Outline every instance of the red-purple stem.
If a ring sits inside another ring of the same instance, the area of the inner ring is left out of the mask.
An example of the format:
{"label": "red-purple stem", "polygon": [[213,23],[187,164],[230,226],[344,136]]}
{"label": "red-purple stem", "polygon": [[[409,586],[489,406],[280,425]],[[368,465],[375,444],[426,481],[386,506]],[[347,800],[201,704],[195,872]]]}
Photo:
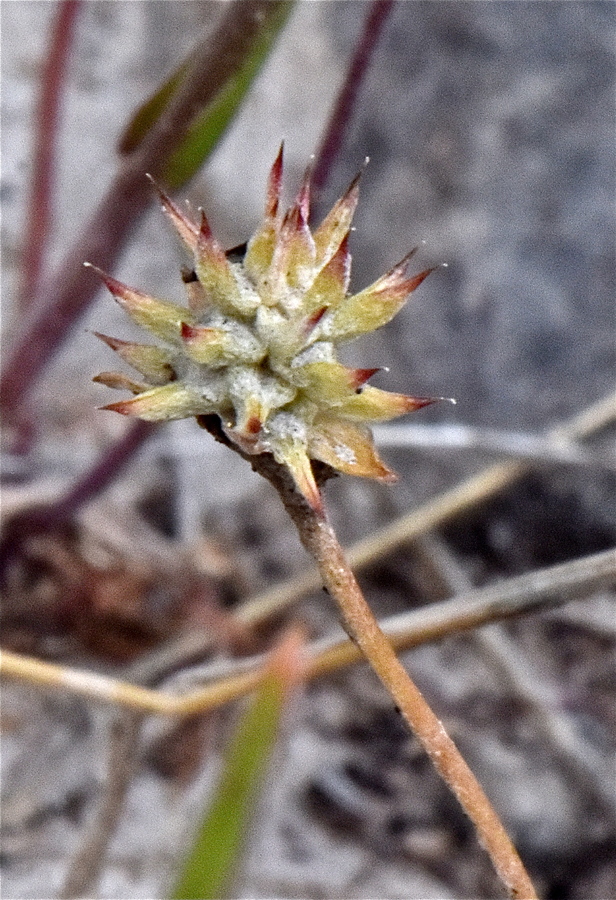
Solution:
{"label": "red-purple stem", "polygon": [[[48,293],[65,299],[56,307],[58,339],[62,337],[73,322],[81,307],[75,311],[73,297],[81,298],[80,304],[87,303],[99,285],[81,265],[84,259],[91,259],[104,268],[110,268],[116,254],[122,246],[128,231],[149,200],[149,187],[144,179],[137,185],[129,174],[128,185],[123,186],[121,171],[90,223],[84,230],[85,238],[71,253]],[[356,102],[360,86],[370,63],[379,35],[394,4],[392,0],[373,0],[341,91],[331,116],[317,157],[312,182],[315,187],[322,188],[326,182],[343,142]],[[126,435],[104,453],[96,465],[57,503],[29,518],[25,516],[20,529],[20,536],[39,526],[42,520],[47,527],[53,522],[62,521],[107,485],[152,431],[144,423],[138,422],[131,426]],[[50,328],[46,317],[38,322],[39,330]],[[36,316],[28,333],[36,335]]]}
{"label": "red-purple stem", "polygon": [[105,269],[111,268],[137,220],[152,198],[152,190],[144,175],[147,171],[159,178],[171,153],[179,146],[195,116],[242,64],[265,20],[275,13],[273,0],[230,0],[217,32],[203,40],[193,56],[190,69],[158,121],[131,155],[125,158],[117,175],[97,211],[83,230],[83,237],[64,259],[56,276],[43,286],[38,301],[33,305],[10,350],[6,352],[0,382],[0,401],[5,414],[15,417],[43,369],[66,338],[70,328],[89,305],[100,285],[93,273],[83,269],[83,261],[90,261]]}
{"label": "red-purple stem", "polygon": [[317,154],[311,183],[316,196],[325,185],[342,145],[355,108],[360,88],[370,65],[377,43],[387,19],[394,6],[394,0],[373,0],[367,13],[360,38],[352,57],[343,85],[327,125]]}
{"label": "red-purple stem", "polygon": [[71,519],[74,513],[90,500],[94,496],[115,480],[119,473],[143,444],[146,439],[153,434],[158,426],[141,420],[137,420],[130,423],[121,438],[109,448],[105,448],[92,468],[88,471],[62,496],[52,503],[29,509],[14,517],[7,526],[5,535],[0,545],[0,574],[18,550],[25,536],[48,531]]}
{"label": "red-purple stem", "polygon": [[54,159],[59,118],[70,51],[81,0],[60,0],[57,7],[50,40],[48,56],[42,70],[40,84],[40,92],[36,118],[32,176],[25,233],[20,290],[18,300],[18,310],[22,313],[32,305],[38,293],[44,265],[53,203],[52,191],[54,171]]}

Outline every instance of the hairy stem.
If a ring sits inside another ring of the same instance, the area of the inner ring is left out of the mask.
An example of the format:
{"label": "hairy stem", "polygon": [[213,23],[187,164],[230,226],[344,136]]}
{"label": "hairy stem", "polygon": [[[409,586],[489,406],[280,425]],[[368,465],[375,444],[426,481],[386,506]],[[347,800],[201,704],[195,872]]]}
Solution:
{"label": "hairy stem", "polygon": [[[513,900],[537,900],[537,894],[518,854],[488,798],[447,733],[400,662],[365,599],[349,565],[332,527],[324,514],[312,508],[295,487],[289,471],[269,454],[248,455],[231,443],[223,431],[218,416],[198,416],[198,422],[218,440],[233,449],[250,462],[253,469],[267,479],[274,486],[297,529],[302,543],[317,563],[324,586],[337,604],[345,629],[378,676],[403,717],[426,751],[437,771],[450,788],[473,823],[480,843],[488,853],[498,876]],[[333,473],[331,468],[312,462],[317,482],[322,485]]]}
{"label": "hairy stem", "polygon": [[392,698],[401,714],[428,754],[437,771],[448,785],[473,823],[480,843],[487,851],[498,875],[512,898],[537,898],[536,893],[516,850],[486,795],[440,722],[398,659],[388,639],[381,630],[349,566],[330,523],[306,506],[302,509],[297,503],[289,503],[282,498],[296,525],[303,543],[316,560],[325,586],[338,605],[346,631],[362,652]]}

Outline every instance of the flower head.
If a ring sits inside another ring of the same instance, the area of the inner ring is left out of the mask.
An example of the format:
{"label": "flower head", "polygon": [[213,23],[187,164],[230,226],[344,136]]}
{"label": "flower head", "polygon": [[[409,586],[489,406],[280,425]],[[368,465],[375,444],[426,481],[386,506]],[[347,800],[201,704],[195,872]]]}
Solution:
{"label": "flower head", "polygon": [[131,319],[159,340],[156,344],[140,344],[98,335],[143,378],[138,381],[116,373],[102,373],[95,380],[114,388],[129,389],[135,396],[103,408],[152,421],[216,414],[228,439],[246,454],[269,453],[290,471],[296,486],[314,508],[320,508],[321,500],[310,462],[317,459],[342,472],[387,481],[396,478],[375,451],[368,425],[408,413],[434,401],[381,390],[366,384],[377,369],[348,368],[336,359],[337,345],[382,326],[394,317],[431,269],[412,275],[407,274],[408,256],[370,286],[352,296],[348,291],[350,270],[349,233],[358,197],[358,176],[316,229],[309,228],[310,176],[305,177],[294,205],[283,214],[279,206],[282,175],[282,147],[269,175],[264,219],[246,246],[226,253],[213,235],[204,212],[196,223],[160,191],[163,208],[192,257],[192,269],[183,275],[189,303],[186,308],[130,288],[100,271],[103,281]]}

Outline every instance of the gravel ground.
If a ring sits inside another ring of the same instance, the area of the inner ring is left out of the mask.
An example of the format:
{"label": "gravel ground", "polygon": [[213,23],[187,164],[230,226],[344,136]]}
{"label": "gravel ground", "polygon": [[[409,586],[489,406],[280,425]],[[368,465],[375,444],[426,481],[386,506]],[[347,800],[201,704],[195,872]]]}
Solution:
{"label": "gravel ground", "polygon": [[[351,351],[358,366],[384,365],[380,387],[458,399],[421,412],[412,422],[536,433],[580,411],[612,390],[614,370],[614,4],[606,2],[396,2],[323,203],[337,197],[368,155],[353,238],[354,286],[361,288],[419,243],[418,266],[448,262],[427,280],[395,322]],[[188,422],[167,426],[69,534],[47,535],[52,544],[31,552],[71,560],[76,570],[55,569],[43,587],[37,567],[6,602],[5,643],[24,652],[117,674],[203,613],[178,573],[177,560],[205,572],[211,595],[227,604],[302,570],[306,560],[268,488]],[[614,817],[614,597],[606,592],[511,625],[412,651],[404,659],[501,812],[546,900],[601,900],[616,896]],[[465,821],[363,666],[308,687],[291,711],[238,883],[237,897],[461,898],[498,896],[498,889]],[[542,464],[525,480],[418,545],[399,550],[363,575],[368,595],[381,616],[439,600],[466,583],[483,583],[613,546],[616,511],[609,433],[588,445],[599,462]],[[108,733],[116,712],[67,697],[7,683],[3,706],[3,897],[57,897],[106,785]],[[219,3],[93,1],[83,5],[63,117],[51,259],[56,264],[75,238],[115,171],[114,142],[134,107],[178,58],[202,23],[215,23]],[[206,208],[216,231],[229,247],[245,239],[259,217],[266,173],[282,136],[286,142],[288,183],[294,187],[321,134],[368,4],[300,0],[287,30],[223,143],[185,194]],[[138,765],[94,895],[107,898],[163,896],[187,834],[212,786],[228,715],[187,726],[146,722]],[[7,457],[10,492],[57,490],[86,467],[124,423],[94,410],[106,399],[89,378],[111,361],[90,330],[129,337],[128,324],[102,292],[36,390],[41,443],[25,461]],[[37,79],[54,5],[16,0],[2,7],[3,302],[5,341],[11,341]],[[495,458],[484,446],[473,450],[390,448],[383,452],[401,477],[393,488],[340,479],[328,486],[328,502],[344,543],[351,543]],[[180,298],[179,251],[156,210],[145,218],[113,274],[160,296]],[[336,617],[319,596],[303,601],[297,613],[317,635],[336,628]],[[555,714],[571,740],[545,733]],[[102,570],[108,574],[95,598],[89,588]],[[540,694],[539,714],[527,696],[531,689]]]}

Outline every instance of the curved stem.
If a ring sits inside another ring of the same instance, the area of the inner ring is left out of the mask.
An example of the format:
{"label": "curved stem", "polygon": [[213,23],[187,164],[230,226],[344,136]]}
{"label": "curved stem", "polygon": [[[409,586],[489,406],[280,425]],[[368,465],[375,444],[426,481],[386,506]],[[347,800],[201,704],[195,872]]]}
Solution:
{"label": "curved stem", "polygon": [[434,713],[398,659],[388,639],[381,630],[350,568],[331,525],[306,505],[291,503],[283,495],[283,500],[297,527],[304,545],[317,561],[325,587],[338,605],[347,633],[360,649],[394,701],[401,714],[426,751],[437,771],[448,785],[473,823],[480,843],[487,851],[498,875],[512,898],[536,898],[537,894],[517,852],[485,793]]}
{"label": "curved stem", "polygon": [[[473,823],[480,844],[488,853],[498,876],[513,900],[537,900],[537,894],[519,856],[490,801],[438,719],[398,659],[389,640],[383,632],[362,593],[331,525],[323,513],[314,509],[297,490],[288,470],[268,454],[250,456],[229,442],[216,416],[200,416],[198,422],[219,441],[229,446],[250,462],[251,466],[274,486],[297,529],[302,543],[317,563],[324,585],[337,604],[345,629],[380,679],[400,713],[427,753],[440,776],[450,788]],[[333,473],[329,467],[313,464],[317,483],[322,484]]]}

